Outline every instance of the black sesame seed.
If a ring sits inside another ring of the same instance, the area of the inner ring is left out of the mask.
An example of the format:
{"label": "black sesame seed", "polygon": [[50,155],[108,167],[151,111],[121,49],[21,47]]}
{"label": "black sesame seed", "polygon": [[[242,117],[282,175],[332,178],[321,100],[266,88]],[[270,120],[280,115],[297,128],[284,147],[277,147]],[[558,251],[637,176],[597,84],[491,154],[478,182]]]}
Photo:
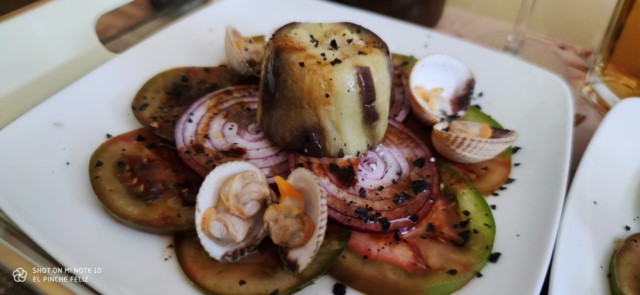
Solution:
{"label": "black sesame seed", "polygon": [[490,207],[492,210],[496,210],[497,206],[495,204],[491,204],[493,205],[490,205]]}
{"label": "black sesame seed", "polygon": [[345,295],[346,293],[346,285],[341,283],[335,283],[333,287],[332,291],[334,295]]}
{"label": "black sesame seed", "polygon": [[342,61],[340,59],[336,58],[334,60],[329,63],[333,66],[334,66],[338,64],[342,63]]}
{"label": "black sesame seed", "polygon": [[304,62],[300,62],[298,63],[300,67],[304,67],[305,65],[305,63]]}
{"label": "black sesame seed", "polygon": [[358,51],[358,53],[356,54],[361,55],[368,55],[366,53],[362,51]]}
{"label": "black sesame seed", "polygon": [[366,189],[364,187],[360,187],[359,192],[359,196],[362,198],[366,198]]}
{"label": "black sesame seed", "polygon": [[107,140],[108,139],[113,137],[111,134],[107,133],[106,136]]}
{"label": "black sesame seed", "polygon": [[455,269],[450,269],[446,272],[450,275],[455,275],[457,274],[457,270]]}
{"label": "black sesame seed", "polygon": [[467,217],[470,216],[470,212],[467,210],[463,210],[462,213],[464,215]]}
{"label": "black sesame seed", "polygon": [[246,281],[241,279],[241,281],[240,279],[238,283],[241,287],[242,286],[246,284]]}
{"label": "black sesame seed", "polygon": [[514,182],[516,180],[512,178],[507,178],[507,181],[506,179],[505,184],[509,184]]}
{"label": "black sesame seed", "polygon": [[521,163],[517,162],[513,164],[515,165],[513,166],[517,167],[521,165]]}
{"label": "black sesame seed", "polygon": [[344,152],[342,148],[338,151],[338,157],[340,158],[344,157]]}
{"label": "black sesame seed", "polygon": [[102,162],[104,161],[98,160],[95,165],[95,169],[96,168],[103,166],[104,163]]}
{"label": "black sesame seed", "polygon": [[412,214],[414,215],[409,216],[409,220],[410,220],[415,223],[417,222],[419,218],[417,214]]}
{"label": "black sesame seed", "polygon": [[146,137],[144,137],[144,136],[140,134],[140,135],[137,136],[136,141],[141,142],[142,142],[146,141]]}
{"label": "black sesame seed", "polygon": [[346,40],[348,44],[351,44],[353,41],[353,39],[351,38]]}
{"label": "black sesame seed", "polygon": [[625,225],[625,227],[624,227],[626,231],[630,231],[631,228],[629,227],[631,226]]}

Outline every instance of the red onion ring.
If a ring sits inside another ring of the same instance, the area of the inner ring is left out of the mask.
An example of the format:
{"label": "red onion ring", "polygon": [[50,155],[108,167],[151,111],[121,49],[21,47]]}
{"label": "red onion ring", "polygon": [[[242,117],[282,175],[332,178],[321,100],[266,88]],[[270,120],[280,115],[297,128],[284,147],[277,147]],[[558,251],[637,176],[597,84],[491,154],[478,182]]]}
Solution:
{"label": "red onion ring", "polygon": [[407,129],[399,123],[390,120],[387,131],[380,145],[360,156],[348,156],[341,158],[316,158],[299,155],[292,156],[291,163],[296,166],[308,168],[318,176],[321,185],[328,195],[329,217],[343,226],[361,231],[372,232],[383,232],[406,229],[411,227],[428,213],[439,191],[439,178],[435,164],[430,161],[431,153],[426,146]]}
{"label": "red onion ring", "polygon": [[389,118],[393,119],[398,122],[403,122],[407,117],[411,108],[410,101],[410,97],[411,93],[409,87],[407,74],[398,67],[393,67],[392,88],[390,104]]}
{"label": "red onion ring", "polygon": [[258,85],[245,85],[228,87],[209,94],[192,104],[184,113],[176,124],[175,137],[179,154],[190,167],[203,176],[222,163],[241,160],[248,161],[262,170],[270,182],[275,175],[286,175],[289,171],[288,158],[290,154],[268,140],[256,120],[256,115],[258,104]]}

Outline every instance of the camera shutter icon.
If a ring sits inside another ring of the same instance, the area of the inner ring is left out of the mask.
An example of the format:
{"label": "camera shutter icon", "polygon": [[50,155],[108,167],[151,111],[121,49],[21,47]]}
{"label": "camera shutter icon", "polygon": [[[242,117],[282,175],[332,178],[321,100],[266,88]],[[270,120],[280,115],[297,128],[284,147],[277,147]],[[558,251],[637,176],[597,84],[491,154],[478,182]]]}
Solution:
{"label": "camera shutter icon", "polygon": [[15,282],[25,282],[27,278],[27,271],[22,268],[18,268],[12,272],[13,276]]}

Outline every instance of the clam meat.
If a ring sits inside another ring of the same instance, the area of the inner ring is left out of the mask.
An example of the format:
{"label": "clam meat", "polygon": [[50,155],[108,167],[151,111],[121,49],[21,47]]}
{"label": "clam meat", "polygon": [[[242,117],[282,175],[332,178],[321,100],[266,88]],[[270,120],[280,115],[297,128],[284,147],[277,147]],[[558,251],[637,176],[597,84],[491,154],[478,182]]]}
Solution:
{"label": "clam meat", "polygon": [[264,212],[270,202],[271,192],[266,178],[260,169],[247,162],[228,162],[217,167],[206,176],[198,194],[196,204],[196,230],[201,243],[211,257],[220,261],[235,261],[254,250],[266,235],[262,220]]}
{"label": "clam meat", "polygon": [[464,63],[450,56],[438,54],[434,54],[426,56],[418,61],[412,69],[409,79],[409,83],[412,96],[411,101],[412,110],[422,122],[429,125],[433,125],[444,119],[459,115],[468,108],[475,84],[475,79],[471,71]]}
{"label": "clam meat", "polygon": [[286,180],[279,176],[275,178],[280,194],[279,202],[268,207],[264,215],[264,221],[269,235],[274,244],[278,245],[286,266],[295,273],[299,273],[307,267],[318,251],[323,241],[327,226],[328,214],[327,200],[326,195],[320,186],[317,178],[310,170],[299,168],[293,171]]}

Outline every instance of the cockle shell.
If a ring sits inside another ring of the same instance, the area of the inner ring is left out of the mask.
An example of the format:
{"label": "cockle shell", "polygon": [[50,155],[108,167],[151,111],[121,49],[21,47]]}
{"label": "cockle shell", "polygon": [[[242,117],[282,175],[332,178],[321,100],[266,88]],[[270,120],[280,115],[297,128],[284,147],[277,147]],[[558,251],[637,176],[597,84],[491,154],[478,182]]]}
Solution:
{"label": "cockle shell", "polygon": [[298,273],[305,269],[313,259],[320,248],[324,238],[327,227],[328,213],[327,199],[325,191],[321,188],[318,178],[310,171],[304,168],[297,168],[288,176],[287,181],[297,190],[305,196],[305,211],[315,223],[315,229],[309,240],[303,246],[291,249],[281,248],[285,263],[293,272]]}
{"label": "cockle shell", "polygon": [[253,251],[266,235],[266,230],[264,229],[262,217],[270,198],[267,198],[266,202],[263,208],[252,216],[253,225],[244,239],[239,242],[225,241],[211,238],[203,228],[203,221],[206,217],[205,213],[208,208],[215,207],[219,202],[223,202],[220,196],[220,192],[226,180],[233,176],[246,171],[251,171],[260,176],[260,180],[268,186],[266,178],[259,168],[247,162],[229,162],[218,166],[208,174],[202,184],[197,197],[195,215],[196,229],[200,242],[211,257],[220,261],[235,261]]}
{"label": "cockle shell", "polygon": [[491,159],[496,156],[514,143],[518,136],[518,133],[512,130],[496,129],[501,131],[496,133],[496,136],[490,138],[472,137],[462,135],[448,131],[449,122],[443,121],[433,126],[432,135],[432,144],[439,154],[448,159],[456,162],[465,163],[475,163]]}
{"label": "cockle shell", "polygon": [[432,54],[422,58],[414,65],[409,78],[409,83],[411,91],[411,106],[414,113],[422,122],[429,125],[433,125],[448,117],[457,115],[468,108],[475,84],[475,79],[469,68],[462,62],[450,56],[439,54]]}
{"label": "cockle shell", "polygon": [[266,42],[263,36],[247,37],[243,37],[238,30],[231,26],[228,26],[226,30],[225,39],[225,51],[228,61],[230,67],[241,75],[250,76],[260,76],[262,61],[264,57],[265,47]]}

